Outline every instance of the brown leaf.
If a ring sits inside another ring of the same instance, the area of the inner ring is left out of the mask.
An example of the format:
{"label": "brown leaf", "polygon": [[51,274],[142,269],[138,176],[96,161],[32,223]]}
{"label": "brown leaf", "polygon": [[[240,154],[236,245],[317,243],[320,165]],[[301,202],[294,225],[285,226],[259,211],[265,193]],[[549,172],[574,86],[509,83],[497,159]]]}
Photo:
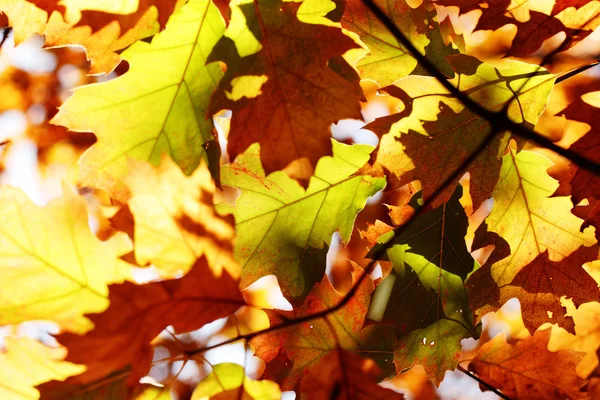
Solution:
{"label": "brown leaf", "polygon": [[[517,5],[509,0],[496,0],[483,3],[476,0],[437,0],[437,4],[445,6],[455,6],[459,8],[461,15],[475,10],[482,11],[474,31],[483,30],[496,30],[506,25],[514,25],[518,29],[506,56],[522,57],[535,53],[546,40],[561,32],[566,33],[566,40],[561,46],[561,51],[567,50],[590,34],[599,25],[594,13],[598,10],[592,2],[576,0],[557,0],[549,14],[535,10],[535,4],[532,6],[526,2]],[[589,4],[587,8],[582,8]]]}
{"label": "brown leaf", "polygon": [[565,350],[551,353],[547,348],[550,337],[550,330],[536,331],[535,336],[519,341],[514,345],[507,343],[503,334],[497,336],[479,349],[478,354],[469,365],[469,370],[478,375],[482,380],[501,391],[510,398],[523,400],[534,399],[551,399],[568,397],[572,399],[586,398],[579,390],[585,380],[578,377],[575,371],[576,366],[584,354],[570,350]]}
{"label": "brown leaf", "polygon": [[532,333],[540,326],[545,323],[556,323],[570,332],[574,333],[574,325],[573,320],[562,306],[561,301],[562,296],[570,297],[577,307],[582,303],[600,300],[600,291],[596,282],[582,267],[584,263],[595,260],[598,255],[598,245],[588,247],[581,247],[569,256],[560,261],[550,261],[547,250],[538,256],[518,273],[510,284],[499,287],[489,273],[489,265],[482,267],[470,277],[468,284],[470,303],[472,307],[480,317],[491,311],[498,311],[510,298],[516,298],[520,301],[523,321],[528,330]]}
{"label": "brown leaf", "polygon": [[[371,294],[374,288],[370,277],[366,277],[352,297],[343,307],[321,318],[312,320],[267,334],[261,335],[249,341],[256,351],[256,355],[268,363],[262,378],[277,381],[283,390],[292,390],[296,389],[304,376],[317,368],[317,364],[333,350],[339,348],[364,354],[368,354],[384,368],[387,374],[396,369],[392,365],[395,336],[390,326],[368,326],[363,328]],[[291,319],[300,318],[330,309],[343,299],[343,295],[334,290],[326,275],[321,282],[315,285],[302,306],[291,312],[281,312],[267,311],[272,326],[282,324]],[[363,271],[357,268],[353,272],[353,284],[356,284],[358,278]]]}
{"label": "brown leaf", "polygon": [[[65,332],[56,336],[57,340],[68,349],[67,361],[87,365],[87,372],[70,378],[65,383],[60,385],[61,389],[75,390],[79,386],[98,380],[114,372],[130,366],[132,370],[129,382],[132,387],[148,371],[152,355],[151,341],[167,326],[173,326],[174,330],[179,333],[197,329],[208,323],[231,314],[245,303],[238,288],[238,284],[225,270],[219,278],[215,277],[205,258],[201,257],[187,275],[179,279],[138,285],[127,282],[123,284],[111,285],[109,294],[110,306],[104,313],[87,315],[96,327],[83,336]],[[50,394],[54,388],[53,382],[41,387],[41,391],[47,390]]]}
{"label": "brown leaf", "polygon": [[372,399],[382,399],[399,400],[404,399],[403,395],[377,385],[377,379],[380,373],[379,369],[373,360],[364,358],[342,349],[337,348],[324,355],[311,370],[301,377],[298,390],[300,399],[324,399],[349,400]]}
{"label": "brown leaf", "polygon": [[[224,61],[227,65],[227,71],[213,96],[209,114],[213,114],[222,109],[233,109],[228,145],[229,157],[236,157],[254,143],[259,142],[261,146],[261,159],[267,173],[282,169],[295,159],[305,157],[315,166],[320,156],[331,155],[330,124],[345,118],[361,119],[359,100],[363,97],[357,73],[339,56],[358,45],[337,27],[303,23],[295,17],[299,5],[294,3],[283,3],[278,0],[262,0],[252,4],[243,4],[239,6],[248,23],[251,31],[262,47],[259,51],[241,58],[235,42],[226,35],[214,48],[208,61]],[[233,88],[237,78],[249,76],[266,78],[258,93],[246,94],[238,99],[232,96]],[[233,14],[231,26],[238,22]]]}

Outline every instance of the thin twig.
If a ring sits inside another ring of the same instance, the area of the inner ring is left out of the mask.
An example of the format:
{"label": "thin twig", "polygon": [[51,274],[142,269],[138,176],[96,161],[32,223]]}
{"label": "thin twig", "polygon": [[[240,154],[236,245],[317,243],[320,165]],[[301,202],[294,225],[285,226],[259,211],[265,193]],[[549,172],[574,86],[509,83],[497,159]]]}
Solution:
{"label": "thin twig", "polygon": [[480,378],[476,375],[467,370],[460,365],[458,365],[457,369],[470,377],[475,380],[488,389],[496,394],[503,399],[507,400],[511,400],[511,398],[501,392],[493,386],[489,384]]}

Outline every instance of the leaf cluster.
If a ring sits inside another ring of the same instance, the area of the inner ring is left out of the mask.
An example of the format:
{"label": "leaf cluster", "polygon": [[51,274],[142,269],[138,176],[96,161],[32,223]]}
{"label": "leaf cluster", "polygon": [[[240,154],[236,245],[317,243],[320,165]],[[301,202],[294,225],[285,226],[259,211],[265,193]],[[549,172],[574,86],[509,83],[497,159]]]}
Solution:
{"label": "leaf cluster", "polygon": [[[58,61],[52,72],[38,74],[10,66],[0,73],[0,111],[44,109],[42,120],[28,124],[27,136],[37,146],[39,171],[49,175],[58,161],[68,171],[57,197],[41,206],[22,190],[7,184],[0,191],[0,322],[6,329],[0,360],[0,399],[171,399],[278,399],[289,390],[299,399],[368,399],[437,398],[435,388],[455,369],[505,399],[583,399],[600,397],[600,293],[598,281],[600,211],[599,79],[585,72],[597,64],[590,43],[600,22],[599,1],[530,2],[453,0],[177,0],[86,1],[0,0],[5,46],[9,35],[17,45],[37,33]],[[31,321],[46,321],[55,329],[45,340],[21,334]],[[515,298],[521,312],[501,335],[496,332]],[[212,354],[226,354],[234,349],[243,356],[241,363],[213,359]],[[351,120],[361,122],[351,139],[340,133]],[[65,85],[66,68],[78,70],[78,78]],[[12,138],[3,143],[8,158],[13,153]],[[6,177],[12,167],[1,159]],[[466,16],[477,17],[469,30]],[[373,118],[375,107],[385,110]]]}

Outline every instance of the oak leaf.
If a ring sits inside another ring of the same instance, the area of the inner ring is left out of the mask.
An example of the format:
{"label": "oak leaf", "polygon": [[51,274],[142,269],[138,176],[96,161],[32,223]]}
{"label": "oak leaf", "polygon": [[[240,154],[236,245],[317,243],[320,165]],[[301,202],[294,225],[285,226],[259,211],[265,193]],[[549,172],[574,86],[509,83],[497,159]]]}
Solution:
{"label": "oak leaf", "polygon": [[497,232],[510,246],[511,255],[491,265],[491,277],[501,286],[511,283],[518,273],[538,256],[546,252],[549,260],[553,262],[561,261],[582,246],[590,246],[596,243],[592,229],[586,229],[583,233],[579,233],[580,220],[569,212],[571,201],[565,197],[548,198],[556,189],[559,184],[545,172],[553,163],[542,155],[524,150],[518,154],[511,150],[504,156],[499,180],[492,194],[494,204],[491,213],[485,220],[491,232]]}
{"label": "oak leaf", "polygon": [[44,35],[46,47],[55,47],[80,45],[86,49],[87,57],[91,62],[91,73],[96,74],[111,72],[121,60],[118,53],[138,40],[151,36],[163,28],[170,15],[182,5],[182,0],[175,1],[159,0],[142,0],[130,2],[91,2],[69,1],[61,2],[42,0],[0,0],[0,12],[5,12],[15,33],[15,42],[20,43],[34,34]]}
{"label": "oak leaf", "polygon": [[566,34],[566,39],[560,46],[560,51],[566,51],[589,35],[600,23],[596,13],[600,10],[600,3],[596,1],[573,2],[572,0],[555,0],[553,7],[548,7],[553,2],[512,2],[508,0],[497,0],[487,3],[470,0],[436,0],[437,4],[445,6],[457,6],[461,15],[476,10],[482,12],[474,31],[483,30],[496,30],[506,25],[514,25],[517,30],[516,34],[508,51],[505,56],[522,57],[535,53],[545,41],[560,33]]}
{"label": "oak leaf", "polygon": [[567,397],[573,399],[585,398],[585,394],[578,392],[584,381],[576,375],[575,369],[584,354],[571,350],[564,350],[556,352],[549,351],[547,347],[550,336],[550,330],[536,331],[534,336],[521,340],[514,345],[507,343],[503,334],[497,336],[479,349],[477,355],[469,365],[469,370],[479,376],[482,380],[498,389],[510,398],[529,399],[562,398]]}
{"label": "oak leaf", "polygon": [[253,380],[245,375],[244,367],[237,364],[229,363],[222,363],[213,366],[211,373],[200,382],[195,389],[190,400],[207,400],[211,399],[218,400],[279,400],[281,397],[281,392],[277,384],[271,381],[265,380]]}
{"label": "oak leaf", "polygon": [[[398,368],[402,370],[417,365],[422,365],[431,379],[439,384],[447,371],[455,368],[460,356],[461,340],[474,335],[473,324],[470,317],[469,302],[463,281],[476,265],[467,249],[465,238],[468,226],[468,219],[459,200],[463,193],[459,186],[448,203],[414,218],[401,227],[401,234],[387,234],[380,239],[380,243],[371,250],[367,257],[378,255],[386,245],[387,250],[379,258],[393,262],[393,269],[376,290],[369,316],[385,323],[390,323],[395,327],[398,340],[394,358]],[[387,301],[376,302],[379,292],[387,292]],[[418,194],[413,197],[412,207],[417,208]],[[415,305],[415,298],[420,304]]]}
{"label": "oak leaf", "polygon": [[134,249],[137,262],[141,265],[153,264],[166,276],[172,277],[187,271],[202,254],[206,258],[217,276],[223,269],[235,277],[239,277],[239,266],[233,258],[233,243],[234,231],[233,222],[217,214],[214,208],[213,201],[215,187],[207,167],[201,164],[192,175],[186,177],[173,161],[165,155],[160,165],[156,168],[146,163],[131,160],[129,174],[125,177],[125,182],[131,193],[128,205],[134,218]]}
{"label": "oak leaf", "polygon": [[39,393],[34,387],[43,382],[54,379],[63,380],[70,376],[80,373],[85,370],[84,366],[61,361],[65,352],[65,348],[50,348],[30,338],[24,337],[4,337],[3,342],[4,349],[0,353],[0,397],[4,399],[19,400],[29,400],[39,398]]}
{"label": "oak leaf", "polygon": [[[600,217],[598,200],[600,200],[600,181],[596,175],[582,168],[578,167],[576,163],[571,163],[565,172],[554,177],[559,180],[560,185],[555,192],[554,196],[570,195],[574,206],[573,213],[583,219],[582,230],[591,225],[596,227],[596,237],[600,236]],[[594,91],[585,93],[556,115],[565,117],[569,120],[581,122],[589,125],[589,131],[582,137],[573,143],[569,149],[591,160],[600,161],[600,142],[597,133],[600,126],[596,120],[600,105],[600,91]],[[583,199],[588,199],[588,205],[580,205]]]}
{"label": "oak leaf", "polygon": [[402,395],[384,387],[377,385],[377,379],[380,374],[377,364],[372,359],[365,359],[351,352],[342,349],[336,348],[320,359],[312,370],[301,377],[299,385],[299,399],[332,399],[349,400],[372,399],[385,399],[400,400],[405,399]]}
{"label": "oak leaf", "polygon": [[81,173],[80,180],[84,185],[108,190],[116,199],[124,200],[128,196],[121,180],[127,172],[127,157],[158,164],[163,154],[169,154],[187,175],[192,173],[201,161],[218,165],[219,157],[205,150],[205,146],[214,140],[212,121],[205,118],[208,100],[222,73],[218,64],[205,66],[207,54],[217,41],[224,30],[224,23],[216,7],[209,0],[192,0],[173,15],[164,31],[154,36],[151,43],[137,42],[121,55],[129,62],[129,70],[123,75],[111,81],[80,87],[62,106],[51,122],[76,131],[92,131],[99,140],[80,159]]}
{"label": "oak leaf", "polygon": [[[228,30],[212,51],[208,61],[224,61],[227,65],[227,71],[212,98],[209,113],[215,113],[222,109],[231,109],[233,113],[228,141],[228,154],[235,158],[255,142],[259,142],[262,149],[261,156],[265,170],[269,172],[285,168],[293,160],[306,157],[314,166],[322,156],[331,155],[330,128],[331,124],[345,118],[361,119],[359,100],[363,97],[357,74],[340,56],[358,45],[337,27],[303,23],[298,20],[296,14],[299,5],[278,0],[256,0],[236,5]],[[253,77],[262,77],[263,82],[259,91],[255,89],[236,100],[231,94],[239,84],[242,91],[246,90],[247,80]]]}
{"label": "oak leaf", "polygon": [[[395,338],[390,326],[364,326],[365,318],[374,284],[370,277],[365,276],[353,296],[340,308],[323,316],[255,337],[250,342],[258,357],[262,358],[267,364],[263,377],[278,382],[283,390],[297,390],[303,388],[298,386],[305,375],[316,371],[322,360],[337,349],[342,349],[373,358],[383,370],[385,374],[380,379],[395,371],[393,364],[393,353]],[[313,289],[302,306],[288,312],[266,311],[273,326],[328,310],[337,305],[345,296],[337,292],[326,276]],[[352,273],[353,285],[358,284],[359,277],[365,272],[356,266]]]}
{"label": "oak leaf", "polygon": [[229,315],[245,304],[236,281],[225,270],[220,276],[216,276],[204,257],[200,257],[188,274],[181,278],[138,285],[128,282],[110,286],[110,307],[100,314],[87,314],[96,327],[84,335],[69,333],[62,333],[56,336],[57,341],[68,349],[67,361],[86,365],[87,369],[84,373],[67,379],[63,384],[57,386],[49,383],[39,388],[51,398],[61,398],[85,385],[98,380],[114,372],[130,367],[129,384],[133,387],[148,370],[153,356],[151,342],[165,327],[172,326],[176,334],[197,329],[212,321]]}
{"label": "oak leaf", "polygon": [[[384,90],[404,102],[404,109],[399,113],[377,119],[364,127],[378,134],[383,135],[374,165],[376,171],[385,172],[389,181],[389,189],[398,188],[414,180],[420,180],[423,187],[423,198],[428,199],[451,174],[455,172],[478,147],[492,128],[488,122],[467,108],[455,98],[433,77],[411,76],[402,79]],[[457,75],[450,82],[461,92],[491,111],[499,111],[508,104],[507,114],[513,121],[529,126],[534,126],[544,109],[554,81],[554,76],[539,67],[517,62],[510,62],[508,68],[501,70],[480,62],[472,56],[448,57]],[[470,172],[471,194],[474,209],[490,197],[498,178],[503,155],[510,138],[510,132],[498,132],[463,172]],[[432,207],[442,204],[450,198],[462,174],[461,174],[432,202]]]}
{"label": "oak leaf", "polygon": [[[344,13],[341,22],[342,27],[359,35],[360,39],[369,48],[369,54],[357,62],[357,68],[362,79],[375,79],[381,86],[386,86],[401,78],[410,74],[417,66],[417,61],[398,41],[394,36],[376,16],[372,14],[366,5],[361,0],[351,0],[346,2]],[[429,42],[427,36],[417,28],[418,23],[424,25],[425,13],[422,6],[416,9],[412,7],[403,0],[375,1],[378,7],[382,8],[388,17],[397,23],[398,27],[402,32],[420,52],[424,52],[425,47]]]}
{"label": "oak leaf", "polygon": [[282,171],[265,175],[259,155],[266,151],[257,145],[252,146],[232,163],[221,167],[222,184],[240,189],[242,193],[236,201],[234,209],[237,237],[235,247],[235,257],[242,266],[241,285],[243,289],[264,275],[275,274],[283,294],[295,305],[301,304],[315,283],[320,281],[325,271],[325,246],[330,244],[332,234],[337,231],[346,244],[350,239],[356,214],[365,206],[367,199],[385,186],[385,179],[354,175],[368,159],[373,147],[366,145],[346,145],[333,141],[333,157],[325,156],[319,162],[306,190]]}
{"label": "oak leaf", "polygon": [[527,329],[532,333],[544,323],[556,323],[570,332],[574,332],[574,322],[560,302],[562,296],[570,298],[576,306],[587,302],[600,300],[600,291],[596,282],[580,265],[598,259],[598,245],[588,247],[581,247],[571,254],[560,261],[550,261],[547,249],[519,271],[510,284],[498,287],[491,275],[487,264],[473,274],[469,282],[470,303],[476,313],[480,317],[491,311],[498,311],[510,298],[517,298],[520,302],[523,321]]}
{"label": "oak leaf", "polygon": [[44,207],[34,205],[21,190],[6,186],[0,192],[0,218],[2,222],[0,229],[0,292],[0,324],[16,324],[24,321],[41,319],[54,321],[66,330],[83,332],[91,328],[89,320],[83,317],[83,313],[102,312],[108,305],[108,284],[120,282],[131,277],[131,268],[119,258],[131,250],[129,239],[123,234],[116,235],[106,242],[99,241],[91,231],[88,222],[88,212],[85,200],[64,184],[62,197],[54,200]]}

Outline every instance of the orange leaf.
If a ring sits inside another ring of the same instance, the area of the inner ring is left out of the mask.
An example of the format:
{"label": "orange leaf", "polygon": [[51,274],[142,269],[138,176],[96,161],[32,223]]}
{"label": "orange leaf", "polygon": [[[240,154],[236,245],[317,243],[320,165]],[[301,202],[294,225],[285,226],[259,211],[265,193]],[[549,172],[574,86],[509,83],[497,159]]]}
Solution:
{"label": "orange leaf", "polygon": [[559,351],[554,353],[549,351],[547,347],[550,336],[550,330],[536,331],[534,336],[520,341],[514,345],[508,344],[503,334],[498,336],[480,348],[477,356],[469,365],[469,370],[478,375],[483,381],[500,390],[509,397],[522,400],[564,398],[578,399],[586,397],[578,391],[585,380],[578,377],[575,371],[576,366],[584,354],[569,350]]}

